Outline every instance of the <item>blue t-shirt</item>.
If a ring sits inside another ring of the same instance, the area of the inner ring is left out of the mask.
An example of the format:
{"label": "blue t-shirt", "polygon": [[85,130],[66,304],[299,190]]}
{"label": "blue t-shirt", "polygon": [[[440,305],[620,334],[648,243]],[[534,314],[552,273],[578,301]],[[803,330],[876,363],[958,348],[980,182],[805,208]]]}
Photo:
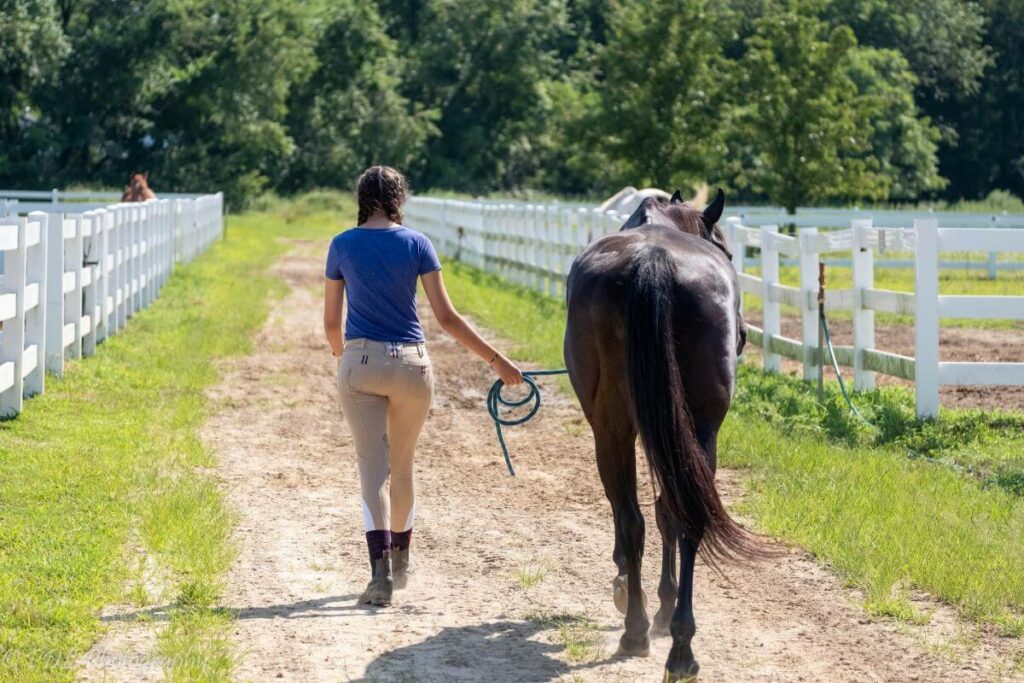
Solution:
{"label": "blue t-shirt", "polygon": [[346,339],[363,338],[372,340],[410,343],[426,341],[416,310],[416,289],[418,276],[440,269],[441,265],[429,239],[420,232],[402,226],[391,228],[353,228],[338,235],[331,242],[326,265],[326,277],[333,280],[344,280],[348,301],[348,313],[345,332]]}

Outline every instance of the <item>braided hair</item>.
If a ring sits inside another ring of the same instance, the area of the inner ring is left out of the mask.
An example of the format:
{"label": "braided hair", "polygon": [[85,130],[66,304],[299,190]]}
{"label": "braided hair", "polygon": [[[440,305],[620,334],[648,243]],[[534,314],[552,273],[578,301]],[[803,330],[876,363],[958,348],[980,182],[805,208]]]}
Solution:
{"label": "braided hair", "polygon": [[401,224],[404,218],[402,208],[409,191],[408,183],[403,175],[391,166],[371,166],[359,176],[356,187],[358,206],[358,224],[364,224],[374,212],[384,213],[391,222]]}

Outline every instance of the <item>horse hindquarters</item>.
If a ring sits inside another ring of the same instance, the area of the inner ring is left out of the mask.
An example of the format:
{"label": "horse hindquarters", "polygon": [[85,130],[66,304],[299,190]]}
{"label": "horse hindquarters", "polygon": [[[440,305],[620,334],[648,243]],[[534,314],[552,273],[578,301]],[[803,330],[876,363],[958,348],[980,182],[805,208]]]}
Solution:
{"label": "horse hindquarters", "polygon": [[[695,675],[699,668],[690,647],[696,628],[692,605],[692,585],[694,562],[699,544],[704,540],[714,555],[735,547],[743,532],[729,519],[715,489],[713,461],[702,444],[707,440],[706,412],[725,412],[730,380],[719,375],[723,360],[701,359],[699,364],[687,363],[687,377],[691,385],[702,387],[701,422],[695,426],[691,402],[685,391],[679,358],[696,358],[716,346],[700,334],[725,336],[705,319],[700,331],[676,330],[676,317],[683,302],[677,300],[682,289],[675,260],[664,248],[654,247],[638,263],[629,285],[626,357],[633,416],[660,492],[657,511],[664,542],[663,573],[659,595],[663,599],[657,620],[663,625],[670,612],[673,643],[666,666],[670,680],[684,680]],[[672,535],[680,541],[681,572],[676,609],[671,611],[671,598],[674,545]]]}

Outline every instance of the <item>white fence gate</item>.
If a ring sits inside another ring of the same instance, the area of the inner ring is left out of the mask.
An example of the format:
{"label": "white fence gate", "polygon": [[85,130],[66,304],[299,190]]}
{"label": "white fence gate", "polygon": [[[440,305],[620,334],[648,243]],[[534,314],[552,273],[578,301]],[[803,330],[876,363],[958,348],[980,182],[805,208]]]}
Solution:
{"label": "white fence gate", "polygon": [[[783,356],[803,362],[805,380],[815,380],[818,372],[817,333],[819,323],[816,299],[819,259],[846,253],[853,270],[853,289],[827,291],[826,309],[851,309],[853,316],[853,345],[835,347],[838,362],[853,368],[856,389],[873,389],[876,372],[915,381],[917,412],[922,418],[938,415],[940,385],[987,385],[1024,386],[1024,363],[941,362],[939,355],[939,324],[942,317],[1024,320],[1024,296],[981,296],[939,295],[938,280],[942,252],[1024,253],[1024,230],[1015,228],[1022,220],[1014,215],[987,222],[972,215],[963,215],[966,227],[941,227],[936,217],[912,219],[903,214],[910,227],[876,227],[868,214],[850,219],[848,228],[818,232],[817,227],[799,227],[796,236],[782,235],[775,224],[746,225],[742,216],[731,215],[722,223],[732,248],[741,291],[762,297],[763,327],[749,326],[750,342],[762,346],[765,370],[779,372]],[[563,294],[566,275],[576,254],[592,239],[618,230],[626,216],[582,206],[450,200],[414,197],[407,204],[408,223],[428,234],[440,252],[534,290],[555,296]],[[915,292],[899,292],[874,288],[874,252],[895,249],[914,252]],[[909,357],[875,348],[875,311],[915,315],[915,357]],[[781,304],[793,306],[802,312],[802,339],[781,336]],[[780,257],[789,257],[799,266],[800,286],[782,285],[779,277]],[[841,212],[831,211],[821,224],[835,225]],[[744,272],[747,265],[760,267],[760,278]],[[885,211],[885,223],[898,226],[897,217]],[[940,217],[954,225],[958,214],[948,212]],[[744,256],[748,246],[757,257]]]}
{"label": "white fence gate", "polygon": [[154,200],[142,203],[102,205],[54,203],[28,204],[0,199],[0,417],[13,417],[22,411],[24,398],[44,392],[45,372],[61,376],[66,361],[95,353],[96,344],[120,330],[133,313],[153,302],[176,263],[189,262],[223,234],[223,195],[219,194]]}

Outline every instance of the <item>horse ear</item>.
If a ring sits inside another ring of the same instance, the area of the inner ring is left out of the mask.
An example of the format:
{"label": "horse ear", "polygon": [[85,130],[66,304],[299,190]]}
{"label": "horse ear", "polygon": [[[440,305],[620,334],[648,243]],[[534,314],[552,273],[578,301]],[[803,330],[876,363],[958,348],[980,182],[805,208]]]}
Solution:
{"label": "horse ear", "polygon": [[146,170],[143,175],[144,179],[148,181],[149,170]]}
{"label": "horse ear", "polygon": [[677,188],[671,197],[670,202],[672,204],[683,203],[684,201],[679,190]]}
{"label": "horse ear", "polygon": [[715,198],[709,206],[705,208],[701,215],[702,222],[709,228],[717,223],[721,217],[724,210],[725,202],[725,195],[720,187],[717,191]]}

